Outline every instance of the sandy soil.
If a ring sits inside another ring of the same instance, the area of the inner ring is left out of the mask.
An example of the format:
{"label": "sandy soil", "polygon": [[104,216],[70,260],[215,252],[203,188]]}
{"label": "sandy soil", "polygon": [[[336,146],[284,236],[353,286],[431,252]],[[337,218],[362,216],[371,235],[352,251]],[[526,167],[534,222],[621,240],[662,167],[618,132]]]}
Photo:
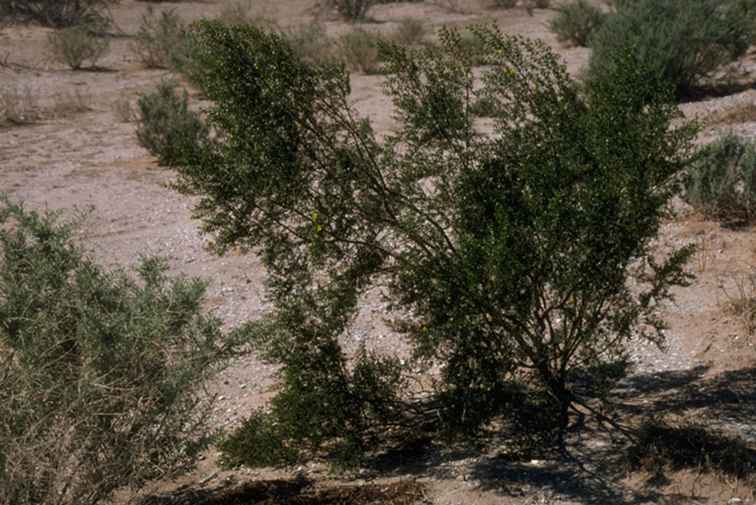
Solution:
{"label": "sandy soil", "polygon": [[[123,122],[115,110],[122,100],[132,102],[166,76],[168,72],[142,68],[131,53],[127,35],[135,32],[148,3],[125,0],[112,11],[118,27],[125,34],[113,39],[112,49],[97,72],[73,72],[44,58],[47,29],[35,27],[11,27],[0,30],[0,61],[8,54],[0,71],[0,89],[29,90],[39,108],[52,110],[61,99],[79,94],[87,107],[84,112],[58,112],[26,126],[0,127],[0,190],[32,207],[87,213],[82,240],[104,264],[132,266],[140,255],[155,254],[166,256],[175,272],[209,279],[209,306],[229,325],[261,315],[266,309],[261,265],[254,257],[231,254],[218,258],[204,249],[209,237],[202,236],[191,215],[192,201],[167,188],[172,174],[158,168],[148,153],[136,143],[134,122]],[[738,296],[756,296],[755,271],[756,243],[752,229],[732,231],[700,218],[684,208],[664,228],[662,243],[673,245],[696,243],[700,248],[689,268],[698,276],[692,287],[678,290],[677,299],[665,315],[670,324],[666,353],[640,344],[631,349],[637,361],[636,375],[627,382],[625,394],[645,409],[657,409],[707,418],[756,443],[754,420],[731,406],[739,402],[756,403],[756,345],[744,322],[726,308]],[[665,484],[649,489],[640,476],[627,477],[610,469],[611,447],[597,434],[584,467],[561,462],[505,463],[492,454],[438,452],[420,465],[398,465],[391,471],[361,476],[356,480],[408,477],[426,482],[430,502],[439,504],[624,503],[726,503],[734,497],[753,504],[753,491],[709,477],[681,473]],[[540,38],[560,52],[569,70],[576,75],[590,56],[587,49],[561,47],[545,26],[554,11],[537,9],[531,17],[523,9],[495,10],[480,2],[461,0],[381,5],[373,8],[371,29],[388,30],[404,17],[418,18],[433,26],[495,20],[507,32]],[[232,364],[212,386],[220,397],[215,415],[219,423],[233,427],[251,408],[265,404],[272,386],[271,369],[251,355]],[[353,75],[353,103],[382,132],[392,126],[390,103],[380,92],[381,76]],[[211,452],[195,473],[175,483],[158,483],[158,489],[202,481],[210,486],[231,479],[290,477],[292,473],[274,470],[218,472]],[[264,5],[284,26],[310,22],[317,13],[313,0],[272,0]],[[703,116],[755,102],[754,91],[682,105],[686,116]],[[157,3],[156,10],[174,8],[186,20],[218,15],[226,0],[206,0],[201,2]],[[386,339],[385,345],[393,345],[383,323],[366,306],[355,333],[363,339]],[[756,121],[747,122],[719,125],[706,131],[701,139],[709,139],[728,128],[756,137]],[[336,34],[352,28],[332,15],[320,18],[329,33]],[[298,469],[311,477],[327,481],[331,478],[318,466]],[[724,390],[736,396],[732,402],[704,393]],[[754,70],[754,57],[751,53],[742,63],[746,72]],[[705,400],[686,402],[679,398],[698,398],[695,393]]]}

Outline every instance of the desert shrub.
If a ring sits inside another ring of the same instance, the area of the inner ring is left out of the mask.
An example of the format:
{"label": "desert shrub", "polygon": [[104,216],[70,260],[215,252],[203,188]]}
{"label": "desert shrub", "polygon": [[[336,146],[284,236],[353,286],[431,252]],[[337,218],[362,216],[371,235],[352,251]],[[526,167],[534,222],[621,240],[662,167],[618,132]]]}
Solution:
{"label": "desert shrub", "polygon": [[89,27],[82,25],[58,30],[49,33],[47,43],[47,51],[52,60],[65,64],[74,70],[80,69],[85,62],[89,62],[90,67],[96,66],[97,61],[107,53],[111,44],[107,37],[100,37],[93,33]]}
{"label": "desert shrub", "polygon": [[327,61],[335,57],[336,48],[333,40],[329,38],[323,26],[318,23],[310,23],[293,27],[286,31],[285,35],[290,45],[297,54],[306,61],[314,63]]}
{"label": "desert shrub", "polygon": [[346,33],[339,38],[340,55],[349,69],[361,72],[367,74],[375,74],[381,72],[381,54],[379,48],[379,44],[383,39],[380,35],[360,29],[357,29]]}
{"label": "desert shrub", "polygon": [[519,0],[494,0],[494,3],[496,7],[509,8],[513,8],[517,5],[518,1]]}
{"label": "desert shrub", "polygon": [[[383,139],[375,134],[368,119],[351,108],[349,73],[339,64],[312,65],[302,60],[280,34],[204,21],[190,34],[197,62],[192,78],[211,103],[205,119],[217,140],[184,147],[187,153],[175,166],[180,191],[199,197],[195,211],[220,252],[235,246],[256,252],[268,270],[268,295],[275,308],[267,320],[252,322],[255,345],[263,359],[280,365],[279,390],[268,413],[257,413],[231,445],[241,447],[244,439],[267,440],[278,453],[298,460],[324,454],[347,460],[377,449],[394,436],[452,427],[462,433],[476,433],[507,412],[506,392],[515,384],[527,393],[540,391],[538,411],[555,414],[556,427],[546,439],[563,445],[572,405],[586,402],[570,380],[575,369],[589,373],[624,356],[626,340],[640,338],[661,344],[664,336],[657,311],[672,287],[690,279],[683,266],[693,249],[683,248],[661,258],[652,246],[687,159],[694,128],[670,122],[679,115],[670,90],[648,77],[632,53],[606,77],[581,93],[556,54],[541,42],[503,35],[494,28],[471,28],[484,67],[478,91],[470,53],[458,32],[441,30],[439,47],[418,49],[383,44],[387,76],[385,89],[394,104],[397,127]],[[410,347],[412,356],[349,354],[341,345],[366,292],[384,292],[387,302],[382,314]],[[492,105],[494,133],[481,135],[469,107],[483,97]],[[438,371],[423,392],[407,386],[426,365]]]}
{"label": "desert shrub", "polygon": [[422,44],[426,34],[426,29],[424,24],[421,20],[412,18],[404,18],[399,23],[392,37],[393,41],[400,45],[411,46]]}
{"label": "desert shrub", "polygon": [[682,97],[690,95],[696,87],[725,64],[733,61],[745,53],[752,41],[756,17],[756,10],[746,8],[745,3],[738,0],[634,0],[615,3],[616,12],[607,19],[595,34],[591,43],[593,50],[587,74],[588,80],[601,78],[612,69],[616,56],[626,48],[631,48],[647,70],[650,78],[662,78],[674,85],[678,96]]}
{"label": "desert shrub", "polygon": [[23,22],[32,22],[55,28],[62,28],[76,26],[84,24],[102,27],[109,25],[110,21],[108,6],[118,2],[118,0],[0,0],[0,21]]}
{"label": "desert shrub", "polygon": [[756,216],[756,143],[730,133],[701,149],[698,157],[690,167],[685,182],[685,200],[707,216],[732,224],[751,222]]}
{"label": "desert shrub", "polygon": [[568,42],[580,46],[587,47],[591,37],[596,30],[600,28],[607,15],[599,8],[593,5],[586,0],[578,0],[563,4],[557,7],[557,14],[549,22],[550,29],[556,34],[557,38],[560,42]]}
{"label": "desert shrub", "polygon": [[327,0],[326,5],[336,9],[343,17],[351,21],[361,21],[365,19],[369,10],[376,2],[375,0]]}
{"label": "desert shrub", "polygon": [[531,5],[536,8],[542,9],[546,9],[550,8],[551,4],[551,0],[531,0]]}
{"label": "desert shrub", "polygon": [[7,86],[0,90],[0,125],[12,125],[17,126],[32,123],[42,118],[41,111],[38,105],[37,100],[29,87],[19,87]]}
{"label": "desert shrub", "polygon": [[147,68],[179,68],[187,61],[186,26],[174,9],[163,11],[157,16],[151,6],[142,18],[140,27],[131,45],[131,49],[139,61]]}
{"label": "desert shrub", "polygon": [[6,505],[93,505],[107,500],[115,489],[127,486],[137,490],[148,480],[173,475],[192,466],[198,454],[208,444],[210,397],[198,386],[217,369],[227,351],[223,346],[219,320],[201,311],[205,286],[199,279],[168,278],[166,262],[156,259],[142,259],[135,275],[119,270],[106,270],[94,263],[73,241],[72,227],[52,214],[31,212],[4,199],[0,209],[0,456],[0,496]]}
{"label": "desert shrub", "polygon": [[653,419],[644,422],[638,430],[636,441],[627,449],[626,460],[630,468],[635,469],[642,468],[661,476],[667,468],[674,470],[693,469],[717,472],[736,477],[746,477],[756,472],[756,451],[749,448],[745,441],[714,432],[710,427],[699,423],[685,422],[673,424],[657,419]]}
{"label": "desert shrub", "polygon": [[138,101],[139,117],[138,116],[137,139],[141,145],[157,156],[159,163],[163,165],[173,165],[180,162],[187,151],[187,147],[201,141],[207,137],[207,131],[197,115],[188,109],[188,95],[184,89],[183,94],[176,92],[176,83],[167,80],[160,83],[155,91],[141,96]]}
{"label": "desert shrub", "polygon": [[256,3],[252,0],[238,1],[229,4],[225,4],[218,17],[218,19],[227,24],[252,24],[262,28],[271,29],[278,28],[278,24],[274,18],[265,9],[260,7],[260,3]]}

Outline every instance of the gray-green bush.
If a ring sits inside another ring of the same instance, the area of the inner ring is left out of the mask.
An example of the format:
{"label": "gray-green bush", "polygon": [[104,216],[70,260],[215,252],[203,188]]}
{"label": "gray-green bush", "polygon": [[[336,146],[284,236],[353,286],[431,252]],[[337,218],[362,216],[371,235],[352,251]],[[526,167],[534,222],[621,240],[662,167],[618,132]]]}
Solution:
{"label": "gray-green bush", "polygon": [[174,165],[182,162],[184,156],[187,151],[187,147],[203,141],[207,136],[207,131],[197,114],[188,109],[188,94],[184,89],[182,94],[177,92],[177,84],[169,79],[161,82],[153,92],[142,95],[138,100],[137,139],[141,145],[157,156],[159,163],[163,165]]}
{"label": "gray-green bush", "polygon": [[756,142],[730,133],[718,140],[703,147],[689,169],[685,181],[685,191],[684,196],[687,202],[707,216],[732,224],[742,224],[752,222],[756,214]]}
{"label": "gray-green bush", "polygon": [[185,24],[174,9],[164,10],[157,16],[151,5],[142,18],[140,26],[131,45],[131,50],[140,62],[147,68],[173,68],[180,69],[187,59],[186,35],[187,31]]}
{"label": "gray-green bush", "polygon": [[47,52],[52,60],[65,64],[75,71],[81,68],[87,61],[90,67],[95,67],[97,62],[110,50],[110,38],[99,36],[93,33],[90,27],[83,25],[55,30],[49,33],[47,43]]}
{"label": "gray-green bush", "polygon": [[72,227],[51,213],[34,213],[4,199],[0,199],[0,501],[6,505],[93,505],[107,500],[116,489],[128,486],[137,491],[147,480],[172,476],[191,467],[202,449],[207,446],[212,429],[207,420],[212,398],[202,390],[202,384],[220,365],[232,344],[224,342],[219,320],[201,310],[206,285],[197,279],[169,278],[164,260],[142,259],[134,274],[101,268],[75,243]]}
{"label": "gray-green bush", "polygon": [[377,2],[374,0],[327,0],[326,5],[336,9],[343,17],[351,21],[361,21],[365,19],[370,8]]}
{"label": "gray-green bush", "polygon": [[590,3],[586,0],[577,0],[567,3],[561,4],[556,8],[557,14],[550,20],[549,25],[550,29],[557,35],[557,39],[561,42],[568,42],[580,46],[587,47],[591,37],[602,25],[607,15],[599,8]]}
{"label": "gray-green bush", "polygon": [[724,65],[743,55],[752,43],[756,18],[756,9],[752,8],[749,1],[733,0],[626,0],[615,3],[616,12],[607,18],[600,29],[595,33],[591,44],[593,51],[587,74],[588,80],[605,78],[625,50],[631,49],[648,73],[650,79],[662,78],[674,85],[678,97],[687,96]]}

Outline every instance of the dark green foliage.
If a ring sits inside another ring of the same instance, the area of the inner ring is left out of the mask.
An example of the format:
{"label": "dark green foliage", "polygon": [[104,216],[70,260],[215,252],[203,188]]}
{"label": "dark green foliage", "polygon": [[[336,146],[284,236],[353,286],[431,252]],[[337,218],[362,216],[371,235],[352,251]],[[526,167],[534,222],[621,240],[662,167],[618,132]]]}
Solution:
{"label": "dark green foliage", "polygon": [[109,6],[118,2],[118,0],[0,0],[0,21],[19,22],[23,23],[32,22],[51,27],[58,28],[68,27],[85,24],[90,26],[95,25],[104,27],[110,24],[110,18],[107,10]]}
{"label": "dark green foliage", "polygon": [[141,96],[138,101],[139,113],[137,133],[137,137],[140,144],[154,154],[162,165],[173,165],[183,162],[187,155],[197,143],[202,142],[207,138],[207,130],[196,114],[188,109],[188,96],[185,90],[180,95],[176,90],[176,84],[170,81],[162,81],[154,92]]}
{"label": "dark green foliage", "polygon": [[756,450],[752,449],[742,440],[717,433],[710,428],[699,423],[684,422],[674,425],[658,420],[651,420],[643,423],[637,433],[637,439],[627,450],[626,456],[628,465],[633,469],[642,468],[661,476],[667,467],[673,470],[692,469],[720,472],[735,477],[746,477],[756,472]]}
{"label": "dark green foliage", "polygon": [[150,479],[170,476],[191,466],[208,441],[209,397],[200,386],[217,368],[225,351],[219,320],[201,311],[205,286],[199,279],[168,278],[164,261],[143,258],[134,276],[119,270],[106,271],[91,261],[73,242],[71,228],[50,214],[37,214],[2,199],[0,210],[0,423],[0,496],[6,505],[92,505],[107,499],[115,489],[126,486],[137,489]]}
{"label": "dark green foliage", "polygon": [[578,0],[568,3],[562,4],[556,8],[557,12],[556,16],[550,20],[549,25],[551,30],[557,35],[557,39],[561,42],[568,42],[579,46],[588,47],[590,39],[594,32],[600,28],[604,21],[607,15],[599,8],[590,3],[586,0]]}
{"label": "dark green foliage", "polygon": [[705,215],[730,224],[745,224],[751,222],[756,215],[756,143],[731,133],[701,149],[695,161],[689,169],[685,182],[685,200]]}
{"label": "dark green foliage", "polygon": [[752,43],[756,10],[749,0],[625,0],[621,2],[615,2],[616,12],[608,18],[591,42],[593,50],[588,73],[589,80],[604,79],[617,63],[617,58],[626,48],[630,48],[647,71],[649,79],[663,78],[674,86],[679,97],[687,96],[706,78],[711,76],[717,69],[743,55]]}
{"label": "dark green foliage", "polygon": [[[379,141],[367,120],[350,107],[349,76],[341,65],[312,65],[302,61],[281,35],[205,21],[191,35],[195,63],[190,77],[213,104],[206,118],[218,139],[192,147],[177,168],[181,191],[200,196],[195,211],[221,251],[233,245],[258,252],[268,270],[268,294],[275,307],[271,322],[255,328],[257,344],[268,360],[281,364],[280,389],[265,420],[254,415],[245,437],[260,438],[271,428],[281,439],[280,446],[298,451],[301,459],[326,452],[349,458],[397,433],[446,428],[472,434],[506,411],[513,391],[538,392],[538,410],[556,413],[556,443],[563,442],[571,404],[582,401],[571,380],[573,370],[589,373],[622,358],[626,340],[639,337],[661,344],[663,324],[656,315],[660,304],[670,296],[669,287],[688,282],[682,267],[692,251],[686,248],[659,259],[650,248],[687,157],[693,128],[669,126],[678,112],[665,88],[641,70],[632,52],[581,96],[557,56],[540,42],[503,35],[493,28],[472,28],[473,44],[466,43],[456,31],[441,31],[441,46],[419,50],[382,45],[388,74],[385,90],[394,102],[399,127]],[[346,354],[339,340],[349,332],[362,295],[369,290],[385,293],[385,313],[412,349],[412,358],[405,367],[394,359]],[[484,137],[475,130],[471,107],[483,99],[494,120],[494,134]],[[419,367],[436,369],[432,387],[407,387]],[[473,88],[472,62],[486,63],[480,91]]]}

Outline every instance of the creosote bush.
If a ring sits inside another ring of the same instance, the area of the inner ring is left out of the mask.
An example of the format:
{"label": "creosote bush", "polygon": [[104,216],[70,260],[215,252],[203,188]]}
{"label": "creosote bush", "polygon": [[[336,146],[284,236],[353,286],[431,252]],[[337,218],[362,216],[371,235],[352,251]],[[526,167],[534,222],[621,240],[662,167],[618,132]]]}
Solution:
{"label": "creosote bush", "polygon": [[120,270],[106,270],[96,264],[74,243],[72,227],[51,213],[39,214],[3,199],[0,205],[0,407],[0,497],[5,505],[93,505],[106,501],[117,488],[129,487],[137,491],[147,480],[169,477],[192,466],[211,435],[208,416],[212,398],[200,388],[204,380],[214,373],[231,350],[233,338],[225,342],[218,319],[202,312],[205,284],[197,279],[169,278],[165,261],[145,257],[133,275]]}
{"label": "creosote bush", "polygon": [[163,165],[174,165],[182,162],[188,146],[201,141],[208,135],[206,129],[195,112],[188,110],[188,92],[178,93],[176,83],[165,79],[153,92],[140,96],[138,103],[138,118],[137,139],[141,145],[157,156],[159,163]]}
{"label": "creosote bush", "polygon": [[585,0],[576,0],[556,7],[557,12],[556,16],[550,20],[549,25],[551,30],[557,35],[557,39],[561,42],[568,42],[580,46],[587,47],[591,37],[602,24],[607,16],[602,10]]}
{"label": "creosote bush", "polygon": [[702,148],[693,164],[689,167],[685,182],[685,198],[687,202],[707,216],[733,225],[751,223],[756,215],[756,142],[729,133],[718,140]]}
{"label": "creosote bush", "polygon": [[[246,327],[261,357],[279,365],[279,390],[268,411],[258,411],[222,445],[229,464],[265,465],[325,456],[349,464],[401,438],[443,433],[482,434],[505,419],[517,424],[534,416],[511,417],[512,398],[528,398],[535,409],[553,419],[541,441],[563,447],[574,406],[590,407],[586,379],[626,361],[625,344],[631,338],[663,344],[663,324],[657,313],[673,286],[689,282],[683,267],[693,249],[683,248],[661,258],[652,245],[690,153],[693,126],[671,124],[679,114],[670,90],[650,76],[633,51],[622,51],[610,72],[580,93],[558,57],[541,42],[505,35],[492,27],[471,28],[472,45],[456,31],[441,30],[440,45],[417,50],[386,43],[380,44],[387,73],[385,89],[394,104],[397,127],[381,139],[351,105],[349,75],[341,64],[304,62],[279,33],[202,21],[189,36],[194,61],[191,77],[211,103],[205,123],[215,136],[179,146],[177,188],[198,198],[195,211],[220,252],[232,246],[256,252],[267,267],[267,291],[274,308],[269,316]],[[384,295],[383,315],[411,348],[411,357],[345,351],[340,340],[350,332],[362,296],[368,291]],[[483,98],[492,117],[493,133],[484,135],[476,129],[471,107]],[[480,90],[473,80],[473,61],[484,62]],[[416,380],[432,367],[433,381]]]}
{"label": "creosote bush", "polygon": [[615,57],[623,47],[630,47],[647,70],[651,79],[663,79],[674,85],[678,97],[690,96],[705,79],[710,77],[724,65],[733,61],[743,55],[752,43],[756,26],[756,8],[750,1],[732,0],[626,0],[614,2],[616,12],[610,15],[595,34],[591,42],[593,51],[588,70],[588,79],[605,79],[607,74],[613,72]]}
{"label": "creosote bush", "polygon": [[109,6],[118,2],[118,0],[0,0],[0,21],[7,21],[25,23],[31,22],[55,28],[62,28],[76,26],[85,24],[106,27],[110,24],[110,17],[108,11]]}
{"label": "creosote bush", "polygon": [[98,60],[102,58],[108,51],[110,47],[109,38],[97,36],[90,27],[82,25],[49,32],[47,43],[47,51],[52,60],[65,64],[74,70],[81,69],[85,62],[88,62],[90,67],[95,67]]}

